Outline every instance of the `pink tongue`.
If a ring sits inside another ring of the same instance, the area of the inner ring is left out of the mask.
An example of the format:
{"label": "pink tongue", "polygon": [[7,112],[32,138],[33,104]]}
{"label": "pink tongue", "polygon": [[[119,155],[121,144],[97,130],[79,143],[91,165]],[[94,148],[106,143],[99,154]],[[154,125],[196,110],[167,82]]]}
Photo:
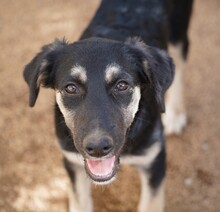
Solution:
{"label": "pink tongue", "polygon": [[105,159],[99,160],[92,160],[86,159],[87,165],[92,174],[93,174],[97,176],[107,176],[111,174],[113,172],[115,160],[115,156]]}

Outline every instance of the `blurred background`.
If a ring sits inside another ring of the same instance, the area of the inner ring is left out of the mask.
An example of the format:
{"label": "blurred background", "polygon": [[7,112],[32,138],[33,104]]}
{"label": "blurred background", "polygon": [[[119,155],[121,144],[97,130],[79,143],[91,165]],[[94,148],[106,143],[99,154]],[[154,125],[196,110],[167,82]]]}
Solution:
{"label": "blurred background", "polygon": [[[53,120],[53,105],[54,99],[53,92],[45,89],[41,90],[36,106],[32,110],[28,106],[28,89],[22,77],[23,68],[39,50],[42,45],[52,42],[55,37],[60,38],[66,37],[70,42],[77,40],[83,30],[91,19],[99,3],[99,0],[40,0],[36,1],[20,0],[0,0],[0,147],[0,211],[12,212],[17,211],[67,211],[67,188],[68,179],[62,165],[62,158],[55,140]],[[187,127],[181,136],[167,137],[168,160],[166,195],[166,212],[220,212],[220,122],[220,67],[220,0],[195,0],[189,35],[191,42],[190,52],[185,72],[186,96],[186,102],[189,122]],[[93,192],[96,212],[125,212],[136,211],[140,190],[138,176],[130,167],[123,167],[117,180],[112,185],[105,187],[94,187]]]}

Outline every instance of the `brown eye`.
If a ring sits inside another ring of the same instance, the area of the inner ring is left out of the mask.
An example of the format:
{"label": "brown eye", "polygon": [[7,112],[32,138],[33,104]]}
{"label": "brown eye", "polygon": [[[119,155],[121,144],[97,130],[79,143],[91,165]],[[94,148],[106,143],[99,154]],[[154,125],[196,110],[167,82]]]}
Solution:
{"label": "brown eye", "polygon": [[122,81],[118,82],[118,84],[116,86],[116,90],[119,91],[123,91],[127,90],[128,86],[128,83],[124,81]]}
{"label": "brown eye", "polygon": [[65,91],[70,94],[74,94],[77,93],[78,89],[77,88],[74,84],[69,84],[71,85],[67,85],[65,88]]}

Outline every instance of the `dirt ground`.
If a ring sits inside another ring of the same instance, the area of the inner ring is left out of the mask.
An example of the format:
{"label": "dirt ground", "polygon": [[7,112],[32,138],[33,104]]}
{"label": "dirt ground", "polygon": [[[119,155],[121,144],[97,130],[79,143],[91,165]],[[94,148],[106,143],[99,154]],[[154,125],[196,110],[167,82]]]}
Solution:
{"label": "dirt ground", "polygon": [[[76,41],[92,16],[99,2],[98,0],[85,0],[81,1],[75,0],[41,0],[35,1],[19,0],[0,0],[0,138],[0,211],[12,212],[17,211],[67,211],[67,192],[68,180],[61,161],[62,156],[55,141],[53,122],[53,103],[54,99],[52,91],[42,89],[35,108],[31,109],[28,106],[28,89],[22,78],[23,67],[39,50],[41,46],[50,42],[56,37],[61,38],[65,37],[72,41]],[[220,125],[219,121],[220,95],[220,48],[220,0],[195,0],[194,11],[190,29],[191,48],[185,76],[186,92],[186,100],[189,124],[181,136],[167,137],[168,155],[167,164],[168,162],[166,193],[166,212],[220,212]],[[140,190],[138,178],[134,170],[128,167],[123,167],[117,180],[112,185],[105,187],[94,187],[95,212],[126,212],[135,211]]]}

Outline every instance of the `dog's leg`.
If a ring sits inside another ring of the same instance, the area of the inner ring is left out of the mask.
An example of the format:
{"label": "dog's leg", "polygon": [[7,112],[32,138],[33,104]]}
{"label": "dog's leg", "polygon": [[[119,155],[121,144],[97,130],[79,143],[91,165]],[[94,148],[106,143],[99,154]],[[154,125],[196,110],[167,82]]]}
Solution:
{"label": "dog's leg", "polygon": [[149,176],[144,168],[138,168],[139,174],[140,174],[141,186],[141,193],[138,208],[138,212],[163,212],[164,208],[164,183],[162,182],[156,190],[152,189],[149,183]]}
{"label": "dog's leg", "polygon": [[170,11],[169,28],[170,26],[169,33],[169,40],[170,44],[168,49],[171,56],[174,60],[176,67],[175,76],[173,84],[168,91],[166,99],[166,113],[163,117],[163,122],[165,126],[165,130],[166,134],[180,134],[185,126],[187,121],[184,100],[184,66],[188,55],[189,47],[188,31],[193,5],[193,0],[179,0],[177,1],[172,1],[172,6]]}
{"label": "dog's leg", "polygon": [[76,191],[78,198],[80,206],[81,207],[83,212],[92,212],[92,205],[91,188],[91,183],[86,174],[85,171],[84,167],[79,167],[79,165],[76,169],[76,181],[75,183],[76,187]]}
{"label": "dog's leg", "polygon": [[165,128],[165,133],[168,134],[180,134],[185,126],[187,121],[184,100],[184,76],[183,76],[185,61],[182,54],[182,49],[183,47],[181,43],[175,45],[171,44],[170,43],[169,52],[172,58],[173,57],[176,68],[175,71],[175,77],[172,85],[168,91],[167,93],[166,100],[166,114],[163,115],[163,121]]}
{"label": "dog's leg", "polygon": [[151,190],[149,184],[149,177],[146,173],[145,170],[144,170],[140,168],[141,169],[138,169],[140,175],[141,185],[141,192],[139,202],[138,208],[138,212],[147,212],[147,210],[148,210],[151,199]]}
{"label": "dog's leg", "polygon": [[71,182],[71,184],[69,188],[69,212],[92,212],[92,205],[91,188],[91,184],[85,172],[84,167],[78,166],[80,165],[75,165],[68,161],[69,160],[64,159],[64,161],[65,167],[69,175]]}
{"label": "dog's leg", "polygon": [[72,183],[71,181],[68,189],[68,211],[71,212],[82,212],[82,211],[78,202],[76,193]]}
{"label": "dog's leg", "polygon": [[164,210],[164,182],[162,182],[158,189],[157,189],[153,195],[152,200],[150,203],[149,208],[149,212],[163,212]]}

